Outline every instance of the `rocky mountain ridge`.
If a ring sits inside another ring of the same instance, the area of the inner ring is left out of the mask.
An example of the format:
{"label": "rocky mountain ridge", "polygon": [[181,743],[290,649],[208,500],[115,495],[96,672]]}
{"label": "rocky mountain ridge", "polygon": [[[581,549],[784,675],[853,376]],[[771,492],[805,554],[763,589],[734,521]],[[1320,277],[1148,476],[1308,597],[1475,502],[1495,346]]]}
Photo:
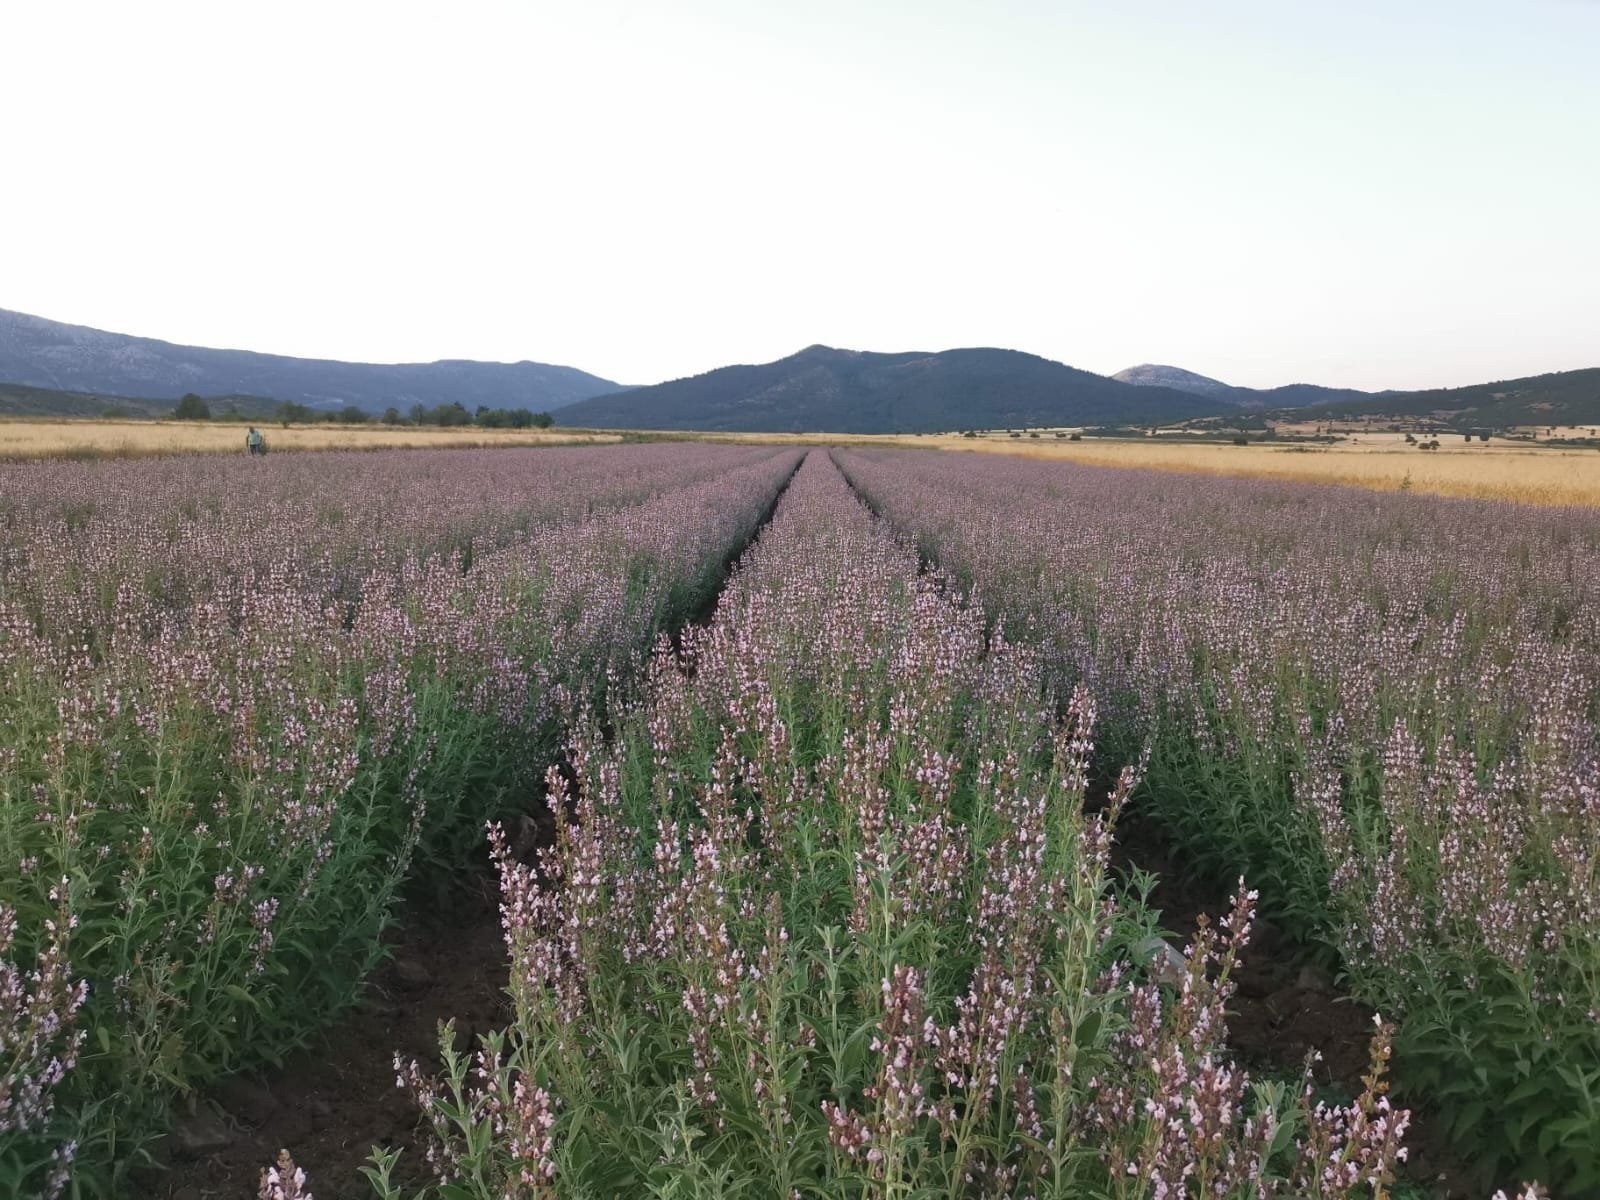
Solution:
{"label": "rocky mountain ridge", "polygon": [[326,409],[353,405],[375,413],[387,407],[435,406],[456,401],[471,409],[479,405],[551,411],[582,399],[619,389],[619,384],[574,368],[535,362],[495,363],[460,360],[395,364],[358,363],[179,345],[155,339],[119,334],[0,309],[0,382],[63,391],[135,398],[176,398],[184,394],[259,396]]}

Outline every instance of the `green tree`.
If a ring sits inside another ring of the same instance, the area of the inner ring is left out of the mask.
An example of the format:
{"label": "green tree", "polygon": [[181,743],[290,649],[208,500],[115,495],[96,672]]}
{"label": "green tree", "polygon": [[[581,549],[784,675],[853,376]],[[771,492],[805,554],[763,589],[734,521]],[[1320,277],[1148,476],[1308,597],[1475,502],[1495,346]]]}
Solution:
{"label": "green tree", "polygon": [[173,412],[174,419],[185,420],[209,420],[211,415],[209,407],[203,398],[193,393],[187,393],[178,402]]}
{"label": "green tree", "polygon": [[397,408],[390,406],[384,410],[381,419],[383,424],[392,426],[402,424],[402,418]]}

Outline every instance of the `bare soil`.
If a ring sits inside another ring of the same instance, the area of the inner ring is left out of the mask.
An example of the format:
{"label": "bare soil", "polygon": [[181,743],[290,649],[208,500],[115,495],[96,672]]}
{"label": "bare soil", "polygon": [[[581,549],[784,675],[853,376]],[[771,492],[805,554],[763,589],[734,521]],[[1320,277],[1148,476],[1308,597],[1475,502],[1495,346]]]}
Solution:
{"label": "bare soil", "polygon": [[[1362,1091],[1374,1021],[1374,1011],[1341,991],[1335,979],[1310,961],[1309,956],[1264,919],[1258,922],[1234,976],[1238,986],[1228,1010],[1228,1043],[1237,1061],[1255,1076],[1298,1079],[1311,1053],[1321,1054],[1311,1070],[1312,1083],[1333,1101],[1345,1103]],[[1149,900],[1174,946],[1182,947],[1193,935],[1202,912],[1214,920],[1229,911],[1231,896],[1184,871],[1176,854],[1159,834],[1130,815],[1119,827],[1114,862],[1119,869],[1143,869],[1157,879]],[[1411,1122],[1406,1139],[1409,1154],[1402,1178],[1405,1183],[1437,1200],[1479,1200],[1487,1193],[1426,1111],[1412,1102]]]}
{"label": "bare soil", "polygon": [[316,1200],[370,1200],[373,1191],[359,1172],[374,1145],[404,1151],[397,1180],[419,1181],[428,1174],[418,1110],[409,1093],[397,1087],[393,1059],[396,1052],[435,1071],[439,1062],[438,1024],[454,1018],[457,1048],[476,1045],[476,1035],[504,1026],[510,1019],[504,992],[508,968],[491,877],[470,894],[452,901],[450,912],[408,913],[406,929],[397,935],[390,960],[373,975],[364,1003],[283,1069],[256,1080],[230,1080],[205,1102],[201,1125],[219,1116],[229,1144],[208,1153],[185,1153],[180,1134],[168,1139],[164,1153],[170,1165],[136,1179],[132,1195],[172,1200],[252,1200],[262,1171],[284,1147],[307,1173]]}

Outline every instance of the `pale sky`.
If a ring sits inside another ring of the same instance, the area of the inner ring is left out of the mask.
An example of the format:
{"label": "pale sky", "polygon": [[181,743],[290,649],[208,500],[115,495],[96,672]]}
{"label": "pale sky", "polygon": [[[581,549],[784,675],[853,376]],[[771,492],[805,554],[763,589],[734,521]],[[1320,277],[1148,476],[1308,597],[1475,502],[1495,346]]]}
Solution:
{"label": "pale sky", "polygon": [[1453,385],[1600,364],[1600,3],[1595,0],[1107,0],[1103,3],[916,0],[641,0],[193,3],[0,0],[0,307],[179,342],[355,360],[538,359],[637,384],[784,355],[813,342],[884,351],[982,345],[1017,348],[1104,373],[1151,360],[1258,387],[1297,381],[1372,388]]}

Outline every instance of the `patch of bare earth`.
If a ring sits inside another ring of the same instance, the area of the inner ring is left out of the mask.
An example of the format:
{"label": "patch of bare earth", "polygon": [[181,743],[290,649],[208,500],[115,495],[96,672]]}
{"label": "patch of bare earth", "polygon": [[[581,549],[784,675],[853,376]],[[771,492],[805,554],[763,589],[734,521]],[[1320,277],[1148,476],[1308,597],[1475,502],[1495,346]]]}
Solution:
{"label": "patch of bare earth", "polygon": [[404,1150],[397,1181],[416,1182],[428,1175],[418,1109],[409,1093],[398,1088],[392,1059],[397,1052],[434,1074],[439,1064],[438,1023],[455,1019],[457,1048],[475,1046],[477,1035],[502,1027],[510,1020],[504,991],[508,968],[491,878],[472,894],[452,900],[450,912],[408,913],[404,930],[396,935],[392,958],[373,975],[363,1004],[282,1069],[257,1079],[229,1079],[180,1122],[158,1152],[166,1169],[146,1171],[135,1181],[133,1194],[163,1200],[242,1200],[256,1196],[261,1172],[284,1147],[307,1172],[317,1200],[370,1200],[372,1190],[360,1172],[374,1145]]}
{"label": "patch of bare earth", "polygon": [[[1238,989],[1229,1006],[1228,1041],[1237,1061],[1256,1077],[1298,1079],[1310,1054],[1321,1055],[1312,1068],[1312,1082],[1342,1103],[1362,1090],[1374,1024],[1374,1011],[1343,992],[1329,973],[1314,965],[1270,921],[1258,920],[1243,958],[1233,975]],[[1183,946],[1194,936],[1201,913],[1214,918],[1227,912],[1231,897],[1185,873],[1171,847],[1155,832],[1130,819],[1121,823],[1115,857],[1117,867],[1143,869],[1157,879],[1149,900],[1174,946]],[[1396,1102],[1413,1108],[1406,1144],[1410,1150],[1402,1178],[1440,1200],[1480,1200],[1485,1193],[1428,1112],[1408,1098]]]}

